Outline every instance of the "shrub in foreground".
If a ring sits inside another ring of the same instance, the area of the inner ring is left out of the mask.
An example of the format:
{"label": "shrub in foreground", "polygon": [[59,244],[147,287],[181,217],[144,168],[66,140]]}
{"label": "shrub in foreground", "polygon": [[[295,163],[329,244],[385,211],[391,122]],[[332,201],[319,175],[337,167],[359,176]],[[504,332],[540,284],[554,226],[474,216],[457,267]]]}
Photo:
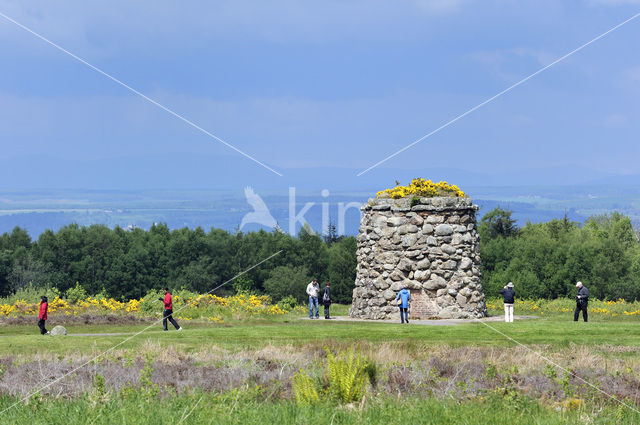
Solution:
{"label": "shrub in foreground", "polygon": [[301,404],[313,404],[325,399],[336,401],[340,403],[360,402],[364,397],[369,381],[369,375],[367,371],[367,360],[361,355],[352,350],[335,356],[327,347],[327,369],[323,378],[326,384],[322,385],[300,370],[293,378],[293,390],[297,402]]}

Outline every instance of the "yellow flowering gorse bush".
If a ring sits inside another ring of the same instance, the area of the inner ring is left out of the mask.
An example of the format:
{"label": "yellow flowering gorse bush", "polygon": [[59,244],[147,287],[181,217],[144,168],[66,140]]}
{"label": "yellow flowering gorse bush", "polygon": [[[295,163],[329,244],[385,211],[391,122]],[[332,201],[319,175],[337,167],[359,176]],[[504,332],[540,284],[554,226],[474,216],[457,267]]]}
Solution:
{"label": "yellow flowering gorse bush", "polygon": [[[516,299],[514,309],[517,314],[528,314],[573,313],[575,308],[575,300],[566,298],[562,299],[548,300],[543,299],[539,300],[528,300]],[[589,301],[588,312],[602,318],[611,318],[619,316],[633,316],[640,315],[640,302],[628,302],[623,299],[602,301],[593,299]],[[502,299],[491,299],[486,302],[487,307],[494,314],[501,312],[503,308],[503,303]]]}
{"label": "yellow flowering gorse bush", "polygon": [[442,181],[435,183],[430,180],[426,180],[422,178],[417,178],[412,180],[411,184],[407,186],[401,186],[399,185],[393,188],[383,190],[377,193],[377,198],[388,197],[395,199],[403,198],[411,196],[424,197],[432,197],[443,196],[464,198],[466,196],[464,192],[455,185]]}
{"label": "yellow flowering gorse bush", "polygon": [[269,296],[263,295],[243,294],[227,297],[221,297],[209,294],[188,297],[185,301],[178,297],[174,297],[174,305],[179,306],[186,304],[193,308],[200,309],[216,306],[233,313],[252,316],[276,316],[285,314],[289,312],[276,305],[273,305]]}
{"label": "yellow flowering gorse bush", "polygon": [[[279,316],[290,312],[273,303],[268,295],[248,295],[242,294],[226,297],[209,294],[189,296],[185,298],[178,295],[173,296],[174,310],[180,310],[180,314],[175,317],[180,319],[189,320],[203,318],[216,323],[224,323],[223,314],[242,317],[248,316],[255,317]],[[158,303],[143,311],[144,298],[138,299],[132,299],[126,302],[119,301],[112,298],[95,298],[90,296],[72,303],[58,297],[53,298],[49,303],[48,314],[53,315],[72,315],[98,313],[135,314],[142,316],[154,316],[161,313],[162,305]],[[18,300],[10,304],[6,303],[0,303],[0,316],[9,317],[28,315],[36,315],[39,310],[39,303],[28,303],[24,300]]]}

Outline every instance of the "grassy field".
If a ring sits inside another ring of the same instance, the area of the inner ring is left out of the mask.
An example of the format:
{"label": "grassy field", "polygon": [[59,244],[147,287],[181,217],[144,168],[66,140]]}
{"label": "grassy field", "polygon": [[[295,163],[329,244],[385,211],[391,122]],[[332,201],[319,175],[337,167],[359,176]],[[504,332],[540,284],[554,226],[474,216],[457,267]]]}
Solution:
{"label": "grassy field", "polygon": [[[610,424],[631,425],[637,423],[639,416],[615,407],[607,408],[596,417],[582,410],[559,411],[529,400],[508,403],[498,398],[487,400],[458,402],[449,400],[421,399],[410,396],[379,399],[362,408],[337,406],[327,403],[311,406],[299,406],[291,402],[262,402],[255,396],[239,396],[233,393],[217,396],[208,394],[203,397],[197,394],[175,397],[169,400],[151,401],[139,398],[111,401],[97,406],[88,399],[61,401],[38,402],[30,406],[11,409],[2,419],[2,423],[21,423],[54,425],[87,424],[210,424],[360,424],[384,425],[402,423],[413,424],[476,424],[480,425],[516,423],[524,425],[597,424]],[[6,405],[6,400],[0,400],[0,409]]]}
{"label": "grassy field", "polygon": [[[220,325],[192,321],[180,324],[185,328],[184,332],[162,332],[161,325],[157,325],[128,341],[125,348],[134,348],[150,339],[160,343],[176,345],[185,350],[198,350],[213,344],[228,349],[252,347],[257,348],[266,345],[303,345],[310,342],[323,341],[351,344],[363,341],[371,343],[386,342],[423,345],[482,346],[511,347],[516,344],[482,323],[471,323],[454,326],[404,325],[399,324],[350,322],[317,320],[312,321],[290,317],[281,320],[265,321],[259,320]],[[523,344],[566,347],[572,344],[583,345],[621,345],[633,347],[640,346],[640,322],[632,321],[575,322],[556,318],[540,318],[533,320],[524,320],[511,324],[499,322],[488,322],[490,326]],[[131,335],[144,329],[147,325],[75,325],[67,327],[69,337],[44,339],[37,332],[37,326],[0,327],[0,356],[13,356],[28,353],[90,353],[98,349],[107,349]],[[101,334],[105,335],[74,336],[74,334]],[[126,335],[110,335],[112,332]]]}
{"label": "grassy field", "polygon": [[[35,325],[0,326],[0,412],[33,391],[72,371],[71,375],[0,415],[0,423],[96,424],[123,423],[147,424],[206,423],[396,423],[400,421],[423,423],[503,424],[516,422],[525,424],[588,423],[640,423],[638,392],[640,388],[640,326],[635,317],[600,317],[594,314],[589,323],[573,322],[571,314],[539,314],[537,319],[508,324],[500,322],[470,323],[453,326],[311,320],[299,312],[267,319],[260,318],[226,322],[222,324],[193,320],[181,322],[184,332],[163,332],[159,324],[134,337],[148,325],[69,325],[66,337],[39,336]],[[322,398],[318,404],[296,404],[290,379],[301,370],[326,387],[326,349],[343,354],[353,348],[374,370],[364,400],[353,404]],[[86,362],[128,338],[122,345],[84,366]],[[333,315],[346,315],[348,306],[334,306]],[[626,407],[598,391],[597,387],[632,407]],[[561,367],[551,366],[537,352]],[[520,345],[498,333],[502,332],[525,346]]]}

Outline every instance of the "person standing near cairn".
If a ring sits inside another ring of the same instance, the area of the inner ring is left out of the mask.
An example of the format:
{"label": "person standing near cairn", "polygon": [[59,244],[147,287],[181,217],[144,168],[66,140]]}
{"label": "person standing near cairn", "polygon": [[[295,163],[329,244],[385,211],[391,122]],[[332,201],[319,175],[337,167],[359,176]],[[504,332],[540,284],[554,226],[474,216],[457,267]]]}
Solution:
{"label": "person standing near cairn", "polygon": [[330,289],[330,282],[327,281],[323,290],[323,295],[322,299],[324,308],[324,313],[325,319],[330,319],[329,309],[332,301],[331,302]]}
{"label": "person standing near cairn", "polygon": [[500,292],[503,297],[504,306],[505,314],[505,322],[509,323],[514,321],[514,304],[515,294],[513,282],[509,282]]}
{"label": "person standing near cairn", "polygon": [[309,318],[313,320],[313,310],[315,305],[315,318],[317,319],[319,318],[318,297],[320,290],[319,285],[315,277],[312,282],[309,283],[306,289],[306,293],[308,294],[309,298]]}
{"label": "person standing near cairn", "polygon": [[589,293],[586,287],[579,280],[576,284],[578,291],[576,298],[577,305],[574,314],[574,321],[578,322],[579,318],[579,314],[581,310],[583,314],[583,318],[584,322],[588,322],[588,315],[587,311],[588,303]]}
{"label": "person standing near cairn", "polygon": [[409,304],[411,297],[409,290],[405,287],[397,294],[396,301],[400,300],[399,306],[400,310],[401,323],[404,324],[406,320],[407,325],[409,323],[408,316],[408,310]]}
{"label": "person standing near cairn", "polygon": [[168,326],[167,321],[171,322],[171,324],[177,329],[175,330],[181,331],[182,329],[178,324],[172,317],[172,297],[167,287],[164,287],[164,298],[158,298],[158,300],[163,301],[164,305],[163,320],[163,325],[164,331],[168,331]]}
{"label": "person standing near cairn", "polygon": [[38,325],[40,329],[40,332],[42,335],[49,334],[45,327],[45,321],[47,320],[48,306],[48,300],[46,296],[41,296],[41,300],[39,310],[39,316]]}

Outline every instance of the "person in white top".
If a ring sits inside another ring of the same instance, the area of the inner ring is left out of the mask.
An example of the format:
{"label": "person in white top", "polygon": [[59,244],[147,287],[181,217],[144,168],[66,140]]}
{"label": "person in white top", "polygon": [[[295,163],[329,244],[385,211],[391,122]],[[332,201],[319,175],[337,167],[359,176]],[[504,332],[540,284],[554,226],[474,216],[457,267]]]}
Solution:
{"label": "person in white top", "polygon": [[317,319],[319,318],[318,297],[320,289],[318,284],[317,279],[313,279],[313,281],[308,284],[306,291],[309,297],[309,318],[312,319],[314,318],[313,311],[315,305],[315,318]]}

